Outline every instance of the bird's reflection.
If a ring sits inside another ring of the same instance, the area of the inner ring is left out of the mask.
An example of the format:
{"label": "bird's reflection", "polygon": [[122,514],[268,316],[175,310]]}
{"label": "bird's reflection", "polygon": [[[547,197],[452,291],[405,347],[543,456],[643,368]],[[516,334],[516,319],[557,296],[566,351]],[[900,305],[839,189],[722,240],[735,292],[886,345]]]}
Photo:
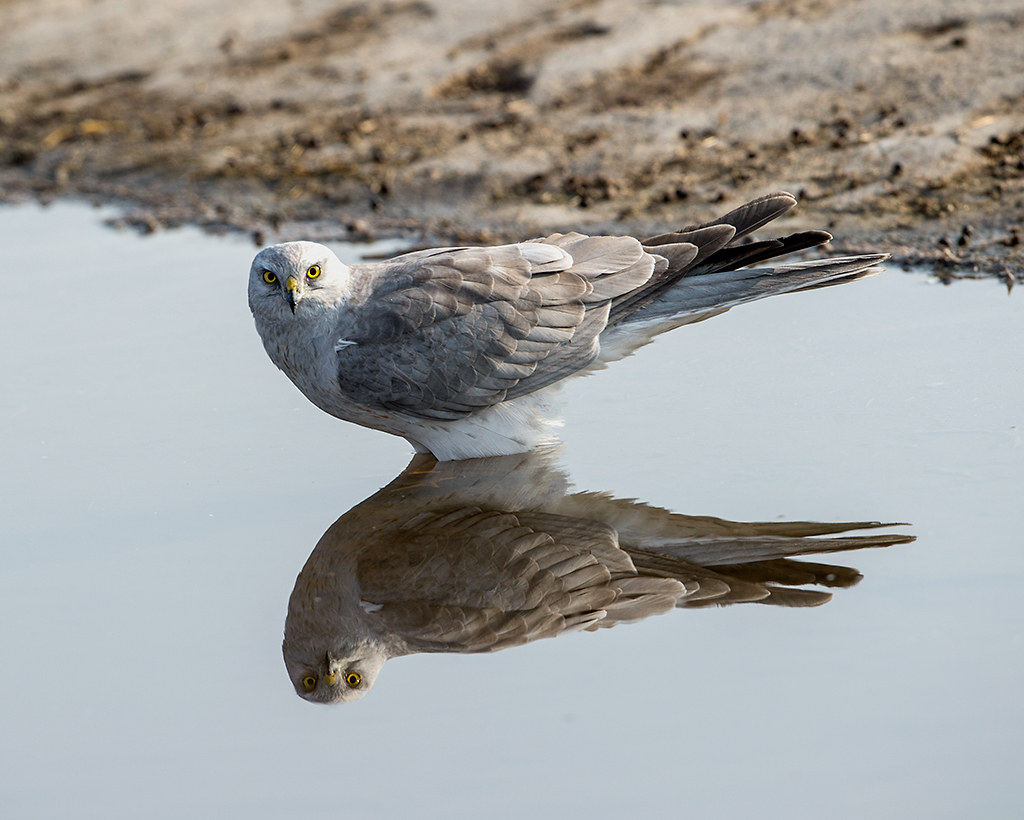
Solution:
{"label": "bird's reflection", "polygon": [[680,514],[598,492],[571,492],[551,450],[509,456],[442,463],[418,455],[393,482],[340,517],[320,539],[297,579],[288,607],[283,650],[287,670],[299,696],[318,703],[357,700],[371,689],[385,660],[418,652],[488,652],[570,632],[614,626],[680,608],[745,603],[816,607],[832,596],[818,587],[849,587],[862,575],[852,568],[798,560],[794,556],[888,546],[914,540],[895,534],[838,535],[883,526],[875,522],[811,523],[744,523]]}

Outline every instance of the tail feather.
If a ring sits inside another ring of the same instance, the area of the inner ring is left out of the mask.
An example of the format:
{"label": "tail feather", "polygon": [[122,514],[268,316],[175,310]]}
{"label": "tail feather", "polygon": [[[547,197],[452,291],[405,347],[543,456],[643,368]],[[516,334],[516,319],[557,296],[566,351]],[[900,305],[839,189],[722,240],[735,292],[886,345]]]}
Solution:
{"label": "tail feather", "polygon": [[652,237],[641,242],[647,250],[665,260],[658,265],[655,273],[643,286],[612,301],[609,317],[609,331],[621,323],[692,322],[720,313],[736,305],[780,293],[793,292],[853,281],[876,273],[870,268],[887,258],[884,254],[842,257],[758,268],[748,267],[788,254],[825,244],[833,237],[826,231],[810,230],[772,239],[736,244],[739,240],[790,210],[797,202],[791,194],[779,192],[756,199],[708,223]]}
{"label": "tail feather", "polygon": [[[794,292],[806,291],[855,281],[877,275],[882,270],[875,266],[888,258],[888,254],[877,254],[872,257],[866,256],[850,257],[850,259],[861,260],[857,265],[855,270],[843,275],[803,287]],[[873,258],[868,267],[863,267],[862,261]]]}
{"label": "tail feather", "polygon": [[687,276],[702,275],[754,265],[770,259],[818,246],[826,243],[833,238],[828,232],[815,230],[792,234],[784,237],[724,248],[714,254],[702,265],[695,265],[687,272]]}
{"label": "tail feather", "polygon": [[612,301],[608,324],[614,324],[649,304],[661,294],[672,287],[679,279],[697,266],[704,264],[716,254],[726,249],[735,236],[735,228],[729,225],[708,225],[677,233],[667,234],[642,241],[644,249],[667,260],[667,265],[658,265],[650,278],[643,286]]}
{"label": "tail feather", "polygon": [[736,230],[735,239],[742,238],[779,217],[797,205],[797,199],[791,194],[784,192],[775,192],[755,199],[699,227],[723,224],[733,226]]}
{"label": "tail feather", "polygon": [[659,248],[669,245],[683,243],[693,244],[702,250],[705,257],[709,254],[723,248],[735,238],[736,230],[733,225],[715,224],[685,228],[680,231],[668,233],[641,240],[641,244],[646,248]]}
{"label": "tail feather", "polygon": [[630,321],[640,321],[666,319],[676,320],[711,312],[718,314],[737,305],[778,294],[813,289],[872,275],[879,271],[869,269],[884,258],[877,255],[805,262],[766,268],[748,268],[724,271],[711,275],[680,278],[642,308],[631,313],[628,317]]}
{"label": "tail feather", "polygon": [[688,239],[679,239],[708,229],[723,226],[734,229],[730,241],[742,238],[787,212],[798,203],[793,195],[783,192],[776,192],[758,198],[746,203],[722,216],[703,224],[685,227],[679,231],[659,235],[642,241],[645,246],[655,246],[681,241],[693,241]]}

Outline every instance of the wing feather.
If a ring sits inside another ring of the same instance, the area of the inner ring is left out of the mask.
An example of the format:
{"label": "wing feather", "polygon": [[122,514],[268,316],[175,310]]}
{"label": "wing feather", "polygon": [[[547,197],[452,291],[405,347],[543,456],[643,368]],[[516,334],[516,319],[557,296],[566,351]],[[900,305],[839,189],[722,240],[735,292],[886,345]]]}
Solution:
{"label": "wing feather", "polygon": [[393,533],[393,542],[401,549],[370,549],[359,559],[358,572],[362,598],[379,606],[378,616],[410,646],[422,651],[489,652],[596,624],[621,595],[612,573],[632,571],[632,561],[618,546],[614,530],[599,522],[549,513],[527,512],[511,513],[475,507],[462,507],[449,511],[425,511],[413,516]]}
{"label": "wing feather", "polygon": [[589,365],[597,356],[599,334],[607,324],[609,301],[644,284],[663,260],[646,252],[638,240],[630,237],[589,237],[575,232],[526,243],[488,248],[456,248],[408,254],[389,262],[356,267],[362,290],[342,314],[335,333],[347,342],[336,347],[338,384],[345,394],[364,406],[397,411],[425,418],[452,420],[507,399],[529,394]]}

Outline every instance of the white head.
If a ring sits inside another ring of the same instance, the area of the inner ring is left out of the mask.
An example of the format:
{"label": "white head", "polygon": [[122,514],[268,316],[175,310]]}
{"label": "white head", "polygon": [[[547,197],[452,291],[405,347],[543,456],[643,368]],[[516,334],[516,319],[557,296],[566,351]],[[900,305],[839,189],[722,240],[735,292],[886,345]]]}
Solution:
{"label": "white head", "polygon": [[250,309],[257,320],[282,321],[309,311],[317,312],[335,306],[349,279],[349,268],[326,246],[313,242],[299,241],[274,245],[261,250],[254,259],[250,271],[248,291]]}

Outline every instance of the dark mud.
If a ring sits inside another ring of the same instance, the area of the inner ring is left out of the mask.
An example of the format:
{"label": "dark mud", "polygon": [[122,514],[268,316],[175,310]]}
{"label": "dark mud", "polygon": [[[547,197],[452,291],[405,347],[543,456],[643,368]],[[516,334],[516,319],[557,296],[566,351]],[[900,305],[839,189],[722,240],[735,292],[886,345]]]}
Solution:
{"label": "dark mud", "polygon": [[788,228],[826,227],[843,251],[886,250],[902,263],[936,266],[951,276],[985,272],[1013,279],[1024,271],[1024,7],[1012,0],[952,3],[810,0],[716,3],[553,2],[426,2],[344,3],[314,0],[283,5],[264,0],[229,9],[186,0],[164,3],[158,17],[129,16],[115,0],[9,0],[0,6],[0,190],[5,200],[78,196],[124,203],[123,223],[147,231],[185,223],[250,233],[258,244],[279,237],[354,238],[413,233],[428,241],[493,241],[570,228],[651,233],[703,219],[770,190],[790,190],[802,201]]}

